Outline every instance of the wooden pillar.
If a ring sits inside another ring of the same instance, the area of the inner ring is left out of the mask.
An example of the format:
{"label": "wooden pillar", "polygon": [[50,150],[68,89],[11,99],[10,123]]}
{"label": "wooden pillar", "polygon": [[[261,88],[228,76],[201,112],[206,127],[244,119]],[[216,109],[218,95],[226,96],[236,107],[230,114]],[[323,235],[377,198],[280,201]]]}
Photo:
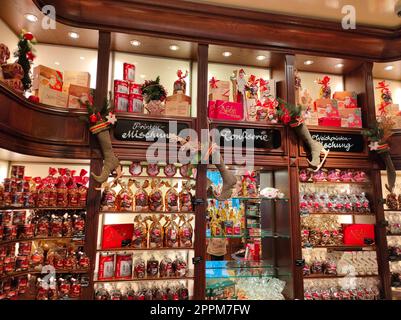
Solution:
{"label": "wooden pillar", "polygon": [[[101,196],[101,192],[94,189],[99,186],[97,182],[91,178],[89,183],[87,203],[85,250],[91,261],[90,276],[89,286],[82,289],[82,298],[86,300],[90,300],[94,298],[94,286],[93,279],[96,260],[97,246],[97,238],[100,202]],[[110,32],[99,31],[98,53],[97,70],[97,76],[96,89],[94,99],[95,106],[100,109],[108,95],[109,64],[110,60],[111,44],[111,36]],[[92,151],[91,155],[90,172],[100,173],[102,168],[103,163],[98,146],[96,137],[91,134],[90,147]]]}
{"label": "wooden pillar", "polygon": [[[206,183],[207,164],[199,164],[197,170],[196,199],[200,199],[204,202],[196,206],[195,229],[195,257],[199,257],[202,259],[194,265],[195,273],[195,282],[194,299],[198,300],[205,299],[205,287],[206,283],[205,278],[206,237],[206,212],[207,206]],[[197,94],[197,126],[199,137],[202,128],[204,129],[208,128],[207,107],[207,89],[208,81],[207,77],[208,73],[208,44],[199,44],[198,47]]]}

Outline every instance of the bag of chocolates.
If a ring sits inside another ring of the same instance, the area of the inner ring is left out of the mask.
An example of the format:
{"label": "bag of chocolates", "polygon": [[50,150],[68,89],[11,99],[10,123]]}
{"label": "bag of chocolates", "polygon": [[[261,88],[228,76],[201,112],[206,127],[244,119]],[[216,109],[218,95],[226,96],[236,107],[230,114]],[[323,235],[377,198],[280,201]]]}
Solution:
{"label": "bag of chocolates", "polygon": [[121,254],[117,254],[116,259],[116,268],[115,277],[118,279],[131,279],[132,277],[132,254],[122,253]]}
{"label": "bag of chocolates", "polygon": [[187,181],[187,182],[183,184],[181,192],[179,193],[180,209],[181,212],[191,212],[193,211],[192,200],[192,192],[191,194],[192,185],[190,181]]}
{"label": "bag of chocolates", "polygon": [[79,207],[86,207],[87,201],[87,195],[88,187],[86,186],[89,181],[89,177],[85,176],[87,175],[87,171],[85,169],[81,169],[79,177],[76,177],[76,181],[78,189],[78,203]]}
{"label": "bag of chocolates", "polygon": [[81,237],[84,236],[85,232],[85,214],[84,212],[80,212],[73,215],[73,236],[77,237]]}
{"label": "bag of chocolates", "polygon": [[118,181],[121,187],[121,189],[117,196],[117,210],[120,211],[132,211],[133,209],[133,195],[130,189],[134,181],[130,179],[128,183],[128,184],[122,181]]}
{"label": "bag of chocolates", "polygon": [[116,185],[115,183],[112,185],[106,184],[105,188],[102,194],[101,205],[102,211],[115,211],[117,208],[116,198],[117,198],[115,190],[113,189]]}
{"label": "bag of chocolates", "polygon": [[155,215],[151,216],[153,217],[149,217],[146,219],[151,221],[151,223],[149,227],[149,248],[162,248],[163,246],[163,228],[160,222],[160,221],[162,217],[158,217]]}
{"label": "bag of chocolates", "polygon": [[48,237],[50,228],[50,224],[49,217],[48,215],[44,215],[37,218],[35,236],[41,238]]}
{"label": "bag of chocolates", "polygon": [[141,215],[137,215],[134,219],[134,226],[132,242],[131,243],[134,248],[146,248],[147,246],[147,232],[148,230],[146,222],[143,220]]}
{"label": "bag of chocolates", "polygon": [[165,183],[166,187],[170,188],[166,191],[165,198],[165,208],[167,212],[177,212],[178,210],[178,203],[179,195],[176,189],[178,186],[178,184],[177,184],[173,186],[170,183],[166,182]]}
{"label": "bag of chocolates", "polygon": [[61,216],[52,214],[54,215],[51,216],[50,229],[50,233],[51,237],[62,237],[63,224],[63,220]]}
{"label": "bag of chocolates", "polygon": [[163,211],[163,194],[160,188],[162,187],[164,183],[157,179],[153,179],[151,183],[151,187],[152,189],[149,195],[149,207],[150,211],[159,212]]}
{"label": "bag of chocolates", "polygon": [[98,278],[99,280],[103,280],[112,279],[114,276],[115,265],[114,264],[114,254],[105,253],[101,253],[99,259],[99,263]]}
{"label": "bag of chocolates", "polygon": [[57,170],[54,168],[49,167],[49,175],[46,179],[46,181],[45,188],[46,188],[48,192],[49,200],[48,206],[51,207],[57,207],[58,197],[56,186],[57,179],[53,176],[57,173]]}
{"label": "bag of chocolates", "polygon": [[137,189],[134,196],[135,204],[135,211],[138,212],[145,212],[149,211],[149,205],[148,203],[149,199],[148,194],[145,189],[149,186],[149,181],[145,180],[143,184],[141,185],[139,181],[134,180],[134,183]]}
{"label": "bag of chocolates", "polygon": [[171,215],[171,218],[165,217],[166,221],[167,221],[165,225],[163,226],[164,234],[164,247],[173,248],[178,247],[179,243],[179,227],[175,220],[177,216],[175,215]]}
{"label": "bag of chocolates", "polygon": [[36,177],[32,180],[35,182],[37,194],[37,201],[36,203],[37,207],[48,207],[49,205],[49,191],[47,187],[47,180],[45,179],[41,179],[40,177]]}
{"label": "bag of chocolates", "polygon": [[186,219],[184,215],[180,215],[180,219],[182,223],[179,228],[179,233],[180,247],[192,247],[193,229],[192,225],[190,223],[194,218],[193,216],[188,219]]}
{"label": "bag of chocolates", "polygon": [[153,278],[157,277],[159,268],[159,261],[152,255],[150,259],[147,262],[146,269],[147,277],[149,278]]}
{"label": "bag of chocolates", "polygon": [[57,206],[60,207],[67,207],[68,205],[68,192],[67,183],[69,179],[67,175],[67,169],[65,168],[60,168],[58,169],[59,175],[56,185],[57,199]]}
{"label": "bag of chocolates", "polygon": [[132,162],[129,168],[129,171],[132,176],[140,176],[142,172],[142,164],[141,166],[140,162]]}
{"label": "bag of chocolates", "polygon": [[175,274],[175,276],[180,277],[185,277],[187,273],[188,269],[186,261],[184,259],[181,254],[180,254],[176,256],[176,258],[173,263],[173,270]]}
{"label": "bag of chocolates", "polygon": [[141,279],[145,277],[146,272],[145,261],[140,257],[142,256],[138,256],[134,261],[134,278],[136,278]]}
{"label": "bag of chocolates", "polygon": [[62,233],[64,237],[72,237],[74,232],[73,218],[72,218],[71,214],[67,213],[65,213],[63,217],[62,229]]}
{"label": "bag of chocolates", "polygon": [[159,273],[160,277],[170,277],[174,275],[173,267],[173,263],[171,259],[169,258],[170,257],[164,256],[165,257],[161,260],[159,268]]}
{"label": "bag of chocolates", "polygon": [[95,300],[108,300],[110,299],[110,295],[108,291],[105,289],[103,284],[100,284],[97,288],[95,294]]}

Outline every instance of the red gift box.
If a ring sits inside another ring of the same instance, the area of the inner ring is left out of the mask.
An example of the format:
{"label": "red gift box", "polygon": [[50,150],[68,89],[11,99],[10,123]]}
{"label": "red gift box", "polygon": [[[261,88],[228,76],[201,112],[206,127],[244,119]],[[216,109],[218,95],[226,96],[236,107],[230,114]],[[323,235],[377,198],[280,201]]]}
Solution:
{"label": "red gift box", "polygon": [[134,224],[117,224],[113,225],[103,225],[102,245],[102,249],[119,248],[129,245],[131,241],[133,236]]}
{"label": "red gift box", "polygon": [[318,120],[319,126],[339,127],[341,127],[341,118],[329,118],[325,117],[323,118],[319,118]]}
{"label": "red gift box", "polygon": [[243,104],[236,102],[230,102],[219,100],[214,101],[209,101],[208,111],[208,115],[210,119],[225,120],[243,120],[244,115]]}
{"label": "red gift box", "polygon": [[129,96],[128,94],[120,93],[115,93],[114,96],[114,104],[115,112],[128,112],[129,102]]}
{"label": "red gift box", "polygon": [[373,244],[375,240],[374,224],[352,224],[350,225],[344,226],[343,230],[344,234],[344,245],[362,245]]}
{"label": "red gift box", "polygon": [[143,113],[143,99],[142,95],[138,94],[130,94],[129,96],[129,100],[128,111],[134,113]]}
{"label": "red gift box", "polygon": [[129,94],[132,95],[142,95],[141,86],[140,84],[133,83],[131,82],[129,86]]}
{"label": "red gift box", "polygon": [[114,80],[114,93],[119,93],[128,94],[129,92],[129,85],[127,81],[121,80]]}
{"label": "red gift box", "polygon": [[127,81],[130,81],[135,82],[135,65],[127,63],[124,63],[123,66],[123,79]]}
{"label": "red gift box", "polygon": [[333,97],[337,102],[339,108],[357,108],[358,106],[357,100],[357,96],[356,92],[342,91],[344,92],[335,92],[333,96]]}

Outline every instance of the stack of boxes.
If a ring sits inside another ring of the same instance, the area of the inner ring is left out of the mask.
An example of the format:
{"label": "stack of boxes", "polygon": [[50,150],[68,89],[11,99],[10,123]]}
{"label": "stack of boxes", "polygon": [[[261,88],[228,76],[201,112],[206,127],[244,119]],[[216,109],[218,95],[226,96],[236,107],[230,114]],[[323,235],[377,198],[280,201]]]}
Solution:
{"label": "stack of boxes", "polygon": [[54,69],[42,65],[36,66],[33,71],[33,80],[32,89],[37,97],[38,96],[41,103],[53,106],[67,108],[81,108],[80,100],[84,101],[89,99],[89,96],[93,96],[93,91],[90,87],[90,74],[87,72],[66,71],[63,73]]}
{"label": "stack of boxes", "polygon": [[332,99],[320,99],[316,100],[314,105],[318,120],[318,125],[321,126],[340,127],[347,128],[362,128],[362,121],[361,108],[358,108],[357,101],[357,96],[355,92],[343,91],[345,92],[335,92]]}
{"label": "stack of boxes", "polygon": [[115,112],[122,112],[143,113],[143,101],[141,89],[141,85],[135,83],[135,65],[127,63],[124,63],[123,68],[123,80],[114,80],[114,107]]}

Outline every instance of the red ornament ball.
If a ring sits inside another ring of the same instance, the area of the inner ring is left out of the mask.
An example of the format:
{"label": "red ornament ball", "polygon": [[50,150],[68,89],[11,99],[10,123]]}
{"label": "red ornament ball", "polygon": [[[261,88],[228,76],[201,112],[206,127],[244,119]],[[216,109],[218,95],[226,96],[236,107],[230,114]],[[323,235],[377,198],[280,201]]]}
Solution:
{"label": "red ornament ball", "polygon": [[32,95],[30,96],[29,96],[28,100],[32,103],[38,104],[40,101],[38,96]]}
{"label": "red ornament ball", "polygon": [[96,115],[95,114],[91,114],[93,115],[90,115],[89,119],[90,123],[95,124],[97,121],[98,120]]}
{"label": "red ornament ball", "polygon": [[28,32],[24,34],[23,37],[25,40],[32,41],[34,37],[32,33],[30,32]]}
{"label": "red ornament ball", "polygon": [[286,113],[281,117],[281,120],[284,124],[288,124],[291,120],[291,116],[287,113]]}
{"label": "red ornament ball", "polygon": [[26,55],[26,57],[29,61],[33,61],[36,57],[32,52],[33,51],[29,51]]}

